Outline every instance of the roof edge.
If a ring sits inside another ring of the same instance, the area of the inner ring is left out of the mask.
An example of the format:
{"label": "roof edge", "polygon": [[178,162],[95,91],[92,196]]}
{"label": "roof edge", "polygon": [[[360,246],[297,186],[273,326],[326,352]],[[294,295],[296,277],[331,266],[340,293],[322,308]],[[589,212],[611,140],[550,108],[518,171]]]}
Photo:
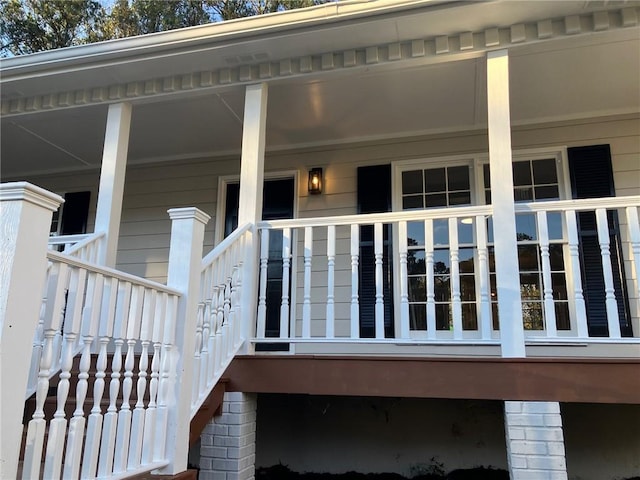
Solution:
{"label": "roof edge", "polygon": [[310,7],[242,18],[149,34],[63,48],[2,59],[0,65],[3,81],[15,76],[23,76],[40,71],[54,69],[58,66],[97,62],[153,53],[176,48],[185,48],[194,47],[205,42],[220,42],[261,34],[268,34],[303,27],[310,27],[339,20],[349,20],[426,7],[434,7],[450,3],[467,3],[448,0],[345,0]]}

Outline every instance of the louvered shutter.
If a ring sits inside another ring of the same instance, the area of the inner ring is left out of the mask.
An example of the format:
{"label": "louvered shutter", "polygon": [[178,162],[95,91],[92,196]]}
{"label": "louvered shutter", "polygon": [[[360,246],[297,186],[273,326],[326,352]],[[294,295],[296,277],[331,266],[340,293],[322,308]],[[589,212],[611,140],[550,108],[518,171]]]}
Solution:
{"label": "louvered shutter", "polygon": [[[582,273],[583,290],[587,312],[587,320],[590,337],[608,336],[608,329],[606,313],[604,280],[600,249],[597,233],[595,212],[580,212],[578,216],[578,232],[580,244],[580,257]],[[615,196],[615,192],[609,144],[569,148],[568,155],[573,198],[578,199],[608,197]],[[624,266],[620,261],[622,254],[617,211],[610,211],[607,216],[609,225],[611,260],[614,279],[614,286],[622,334],[624,336],[632,336],[628,299],[624,279]]]}
{"label": "louvered shutter", "polygon": [[[360,337],[369,338],[375,337],[375,268],[374,235],[373,226],[362,226],[360,230],[359,285]],[[361,167],[357,168],[357,193],[358,213],[362,214],[387,212],[391,210],[391,165],[378,165],[374,166]],[[393,268],[392,263],[391,225],[385,225],[383,229],[384,240],[383,245],[383,289],[385,337],[393,337],[393,306],[392,283]]]}

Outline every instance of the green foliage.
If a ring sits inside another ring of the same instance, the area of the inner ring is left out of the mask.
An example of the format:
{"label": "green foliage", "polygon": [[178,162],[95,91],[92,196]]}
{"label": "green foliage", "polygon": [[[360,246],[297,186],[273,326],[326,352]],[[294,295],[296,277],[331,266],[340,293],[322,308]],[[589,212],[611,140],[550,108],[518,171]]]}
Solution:
{"label": "green foliage", "polygon": [[70,46],[84,43],[93,33],[102,30],[101,24],[105,16],[105,10],[97,0],[0,0],[0,38],[1,44],[0,51],[5,55],[7,51],[14,55]]}
{"label": "green foliage", "polygon": [[0,0],[0,56],[18,55],[117,38],[134,36],[244,17],[321,4],[330,0],[122,0]]}

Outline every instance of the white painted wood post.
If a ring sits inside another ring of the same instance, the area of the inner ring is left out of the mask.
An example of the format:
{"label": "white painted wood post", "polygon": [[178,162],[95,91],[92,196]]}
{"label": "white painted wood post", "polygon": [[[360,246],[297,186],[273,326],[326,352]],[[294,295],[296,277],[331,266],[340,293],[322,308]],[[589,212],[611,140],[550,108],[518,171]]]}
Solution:
{"label": "white painted wood post", "polygon": [[526,357],[523,328],[518,259],[513,188],[511,135],[509,95],[509,62],[507,49],[487,53],[488,134],[494,231],[501,233],[494,236],[496,274],[502,357]]}
{"label": "white painted wood post", "polygon": [[[262,217],[262,208],[265,146],[266,134],[266,121],[268,90],[266,83],[246,86],[242,146],[240,182],[238,225],[249,223],[255,225]],[[257,230],[253,226],[245,244],[245,258],[243,264],[244,273],[243,278],[243,290],[241,294],[241,337],[246,340],[240,350],[241,354],[250,354],[253,350],[253,344],[248,340],[254,336],[256,331],[256,309],[258,297],[258,251],[259,239]]]}
{"label": "white painted wood post", "polygon": [[25,182],[16,182],[0,185],[0,350],[0,390],[2,397],[0,408],[0,424],[2,428],[2,439],[0,443],[0,478],[16,478],[19,452],[22,435],[22,421],[27,383],[32,353],[33,339],[38,322],[47,265],[47,241],[52,214],[64,200],[59,196]]}
{"label": "white painted wood post", "polygon": [[175,328],[175,343],[179,354],[174,389],[175,405],[168,405],[169,415],[165,447],[166,456],[171,463],[160,471],[165,474],[175,474],[186,470],[189,444],[189,432],[191,409],[191,389],[187,387],[196,381],[193,368],[198,304],[199,299],[204,229],[210,217],[195,207],[168,209],[172,222],[167,285],[178,290],[182,293],[178,306]]}
{"label": "white painted wood post", "polygon": [[104,232],[105,236],[102,241],[102,245],[98,254],[98,263],[110,267],[115,267],[122,205],[131,119],[131,105],[127,103],[110,104],[108,112],[101,170],[95,224],[95,232]]}

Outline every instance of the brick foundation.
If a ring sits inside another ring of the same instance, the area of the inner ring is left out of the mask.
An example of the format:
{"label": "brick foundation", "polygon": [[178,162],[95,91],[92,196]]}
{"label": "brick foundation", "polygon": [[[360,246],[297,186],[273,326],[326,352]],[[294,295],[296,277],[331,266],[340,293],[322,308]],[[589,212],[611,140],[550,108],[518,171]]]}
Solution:
{"label": "brick foundation", "polygon": [[222,411],[222,415],[214,418],[205,428],[201,436],[200,467],[199,480],[253,480],[255,476],[255,443],[257,399],[255,394],[247,394],[239,392],[225,393]]}
{"label": "brick foundation", "polygon": [[512,480],[567,480],[567,475],[561,413],[558,402],[532,402],[506,401],[505,406],[505,428],[510,476]]}

